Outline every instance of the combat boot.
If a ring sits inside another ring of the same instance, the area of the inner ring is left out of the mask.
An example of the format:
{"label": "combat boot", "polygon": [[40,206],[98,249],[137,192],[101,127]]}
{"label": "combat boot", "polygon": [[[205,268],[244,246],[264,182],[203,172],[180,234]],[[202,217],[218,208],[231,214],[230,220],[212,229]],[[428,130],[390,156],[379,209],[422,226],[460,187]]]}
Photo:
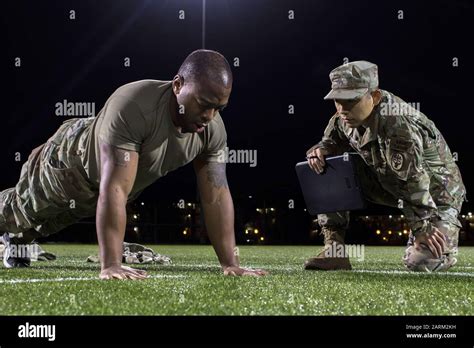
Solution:
{"label": "combat boot", "polygon": [[336,251],[337,250],[344,246],[345,230],[336,230],[323,227],[321,232],[324,234],[325,246],[323,250],[317,255],[305,261],[304,266],[304,270],[352,270],[352,267],[350,263],[349,258],[344,255],[342,258]]}

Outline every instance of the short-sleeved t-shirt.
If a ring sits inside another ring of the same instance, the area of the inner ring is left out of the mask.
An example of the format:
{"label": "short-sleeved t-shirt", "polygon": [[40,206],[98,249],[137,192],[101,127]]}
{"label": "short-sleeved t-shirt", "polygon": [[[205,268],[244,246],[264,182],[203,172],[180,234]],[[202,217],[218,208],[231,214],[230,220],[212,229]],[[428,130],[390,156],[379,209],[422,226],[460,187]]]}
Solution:
{"label": "short-sleeved t-shirt", "polygon": [[172,95],[171,81],[141,80],[124,85],[117,89],[110,97],[91,125],[85,158],[83,163],[90,180],[98,185],[100,181],[100,162],[99,141],[107,143],[121,149],[139,152],[139,160],[136,178],[130,196],[136,195],[159,178],[199,157],[208,162],[218,162],[222,160],[222,154],[227,145],[227,134],[221,117],[218,112],[202,133],[182,133],[173,125],[169,105]]}

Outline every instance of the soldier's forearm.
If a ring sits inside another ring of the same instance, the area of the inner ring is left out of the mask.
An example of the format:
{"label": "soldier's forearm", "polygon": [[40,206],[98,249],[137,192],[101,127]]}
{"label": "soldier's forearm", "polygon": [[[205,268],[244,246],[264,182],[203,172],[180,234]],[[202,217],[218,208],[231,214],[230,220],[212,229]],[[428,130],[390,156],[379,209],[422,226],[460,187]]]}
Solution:
{"label": "soldier's forearm", "polygon": [[235,243],[234,220],[234,210],[233,203],[226,176],[226,167],[225,163],[204,163],[196,160],[195,165],[197,178],[205,220],[209,238],[213,246],[222,267],[238,266],[238,260],[234,253]]}
{"label": "soldier's forearm", "polygon": [[234,209],[230,191],[227,189],[221,191],[217,200],[210,202],[202,201],[202,205],[204,213],[207,230],[209,238],[218,257],[221,267],[238,266],[238,261],[234,251],[236,244],[235,240],[234,221]]}
{"label": "soldier's forearm", "polygon": [[118,189],[111,188],[101,193],[98,200],[96,219],[97,234],[100,252],[100,260],[102,269],[122,264],[123,245],[126,223],[126,202],[127,198],[124,192]]}

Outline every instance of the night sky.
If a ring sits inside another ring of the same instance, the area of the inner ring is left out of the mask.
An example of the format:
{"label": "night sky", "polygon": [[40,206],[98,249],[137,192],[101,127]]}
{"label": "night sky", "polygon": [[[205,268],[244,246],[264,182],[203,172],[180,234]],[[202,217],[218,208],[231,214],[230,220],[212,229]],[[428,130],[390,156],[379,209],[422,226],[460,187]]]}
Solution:
{"label": "night sky", "polygon": [[[473,54],[471,49],[474,6],[467,1],[355,1],[321,1],[311,0],[289,1],[263,0],[207,0],[205,48],[221,51],[232,65],[234,57],[240,58],[240,67],[233,67],[234,85],[229,106],[222,114],[228,134],[228,144],[231,149],[258,150],[257,165],[254,169],[247,164],[229,164],[227,172],[231,189],[235,197],[247,196],[302,199],[294,168],[295,163],[304,160],[305,150],[319,141],[335,106],[322,99],[331,87],[327,74],[347,57],[351,60],[368,60],[379,65],[380,86],[410,102],[419,102],[422,110],[436,124],[459,159],[458,163],[470,197],[473,173],[472,160],[474,117],[471,105],[474,80]],[[76,102],[95,102],[97,114],[111,93],[122,84],[141,79],[171,80],[188,53],[202,47],[202,2],[197,0],[179,1],[82,0],[78,1],[11,1],[3,3],[1,14],[2,50],[1,74],[3,82],[1,126],[0,131],[1,189],[14,186],[19,178],[21,166],[33,148],[46,141],[66,118],[55,116],[55,103],[65,100]],[[192,166],[186,166],[159,180],[142,194],[142,199],[164,201],[196,198],[196,188]],[[21,57],[22,68],[14,67],[15,57]],[[288,104],[295,105],[295,115],[288,115]],[[131,57],[131,67],[124,67],[124,57]],[[294,10],[295,20],[288,20],[288,10]],[[15,152],[21,152],[22,162],[15,162]],[[459,58],[459,67],[452,67],[453,57]],[[69,19],[70,10],[76,11],[76,20]],[[185,20],[178,19],[180,9],[185,11]],[[398,10],[403,10],[404,20],[397,19]]]}

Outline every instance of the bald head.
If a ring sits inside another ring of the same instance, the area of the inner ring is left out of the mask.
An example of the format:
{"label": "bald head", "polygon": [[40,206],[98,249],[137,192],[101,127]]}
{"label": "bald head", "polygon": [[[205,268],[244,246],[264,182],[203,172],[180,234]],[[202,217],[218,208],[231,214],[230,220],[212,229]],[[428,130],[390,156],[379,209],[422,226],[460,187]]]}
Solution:
{"label": "bald head", "polygon": [[200,49],[193,52],[186,58],[179,69],[178,74],[184,79],[184,83],[188,82],[201,84],[202,83],[210,83],[219,85],[225,88],[230,88],[233,80],[231,68],[225,57],[217,51]]}
{"label": "bald head", "polygon": [[173,121],[176,127],[180,128],[182,133],[191,132],[203,132],[205,128],[214,118],[219,113],[227,106],[232,88],[232,74],[231,69],[227,61],[223,55],[215,51],[207,50],[198,50],[191,53],[182,64],[177,74],[172,81],[172,87],[173,93],[171,106],[174,117]]}

